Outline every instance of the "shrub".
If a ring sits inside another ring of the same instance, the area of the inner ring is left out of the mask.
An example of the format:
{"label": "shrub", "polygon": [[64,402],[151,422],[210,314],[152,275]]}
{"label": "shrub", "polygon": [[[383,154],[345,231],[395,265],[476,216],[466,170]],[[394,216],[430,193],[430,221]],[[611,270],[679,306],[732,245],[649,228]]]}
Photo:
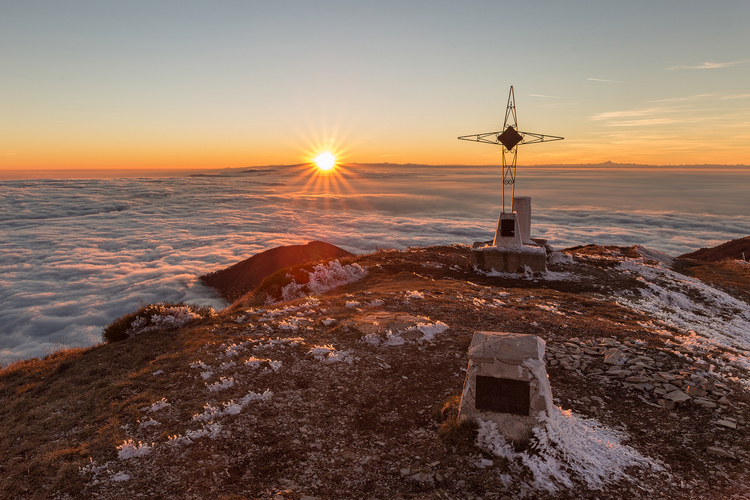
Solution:
{"label": "shrub", "polygon": [[133,313],[127,314],[117,319],[103,329],[102,334],[103,341],[107,343],[124,340],[133,335],[147,331],[158,330],[167,330],[179,328],[193,320],[213,316],[215,313],[212,307],[180,303],[157,303],[145,306]]}

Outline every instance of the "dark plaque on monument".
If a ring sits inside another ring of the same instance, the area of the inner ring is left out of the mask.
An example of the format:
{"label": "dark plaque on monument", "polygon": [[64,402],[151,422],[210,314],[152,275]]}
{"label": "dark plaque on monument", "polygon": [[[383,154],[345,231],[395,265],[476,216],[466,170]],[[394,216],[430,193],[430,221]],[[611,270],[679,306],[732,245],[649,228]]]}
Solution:
{"label": "dark plaque on monument", "polygon": [[501,229],[501,237],[515,237],[515,219],[503,219],[500,221]]}
{"label": "dark plaque on monument", "polygon": [[530,396],[530,383],[526,381],[498,378],[478,375],[476,377],[476,390],[475,409],[480,410],[507,413],[525,416],[529,416]]}

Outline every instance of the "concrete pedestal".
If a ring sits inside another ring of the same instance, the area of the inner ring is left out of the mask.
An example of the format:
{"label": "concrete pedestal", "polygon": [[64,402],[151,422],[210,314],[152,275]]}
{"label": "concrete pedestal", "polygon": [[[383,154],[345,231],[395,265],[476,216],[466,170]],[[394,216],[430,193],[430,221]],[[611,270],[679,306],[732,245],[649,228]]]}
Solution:
{"label": "concrete pedestal", "polygon": [[534,272],[542,273],[546,272],[546,250],[542,247],[537,247],[525,246],[514,248],[508,248],[491,246],[472,248],[470,258],[471,265],[483,270],[510,273],[524,273],[526,268]]}
{"label": "concrete pedestal", "polygon": [[531,198],[527,196],[522,197],[513,197],[513,210],[517,215],[519,223],[519,227],[521,234],[521,240],[524,245],[534,245],[534,242],[530,239],[531,217]]}
{"label": "concrete pedestal", "polygon": [[552,398],[543,358],[545,343],[535,335],[493,332],[476,332],[469,349],[469,363],[459,411],[459,421],[473,421],[478,418],[496,423],[499,431],[512,440],[524,440],[530,437],[532,429],[541,425],[541,419],[552,407]]}
{"label": "concrete pedestal", "polygon": [[[528,245],[524,244],[523,237],[523,230],[520,223],[518,213],[501,213],[499,217],[495,237],[491,245],[474,244],[472,249],[470,259],[471,265],[483,270],[510,273],[523,273],[527,267],[533,272],[546,273],[546,250],[532,242]],[[527,213],[530,217],[530,197]],[[528,236],[529,229],[527,226],[526,231]]]}

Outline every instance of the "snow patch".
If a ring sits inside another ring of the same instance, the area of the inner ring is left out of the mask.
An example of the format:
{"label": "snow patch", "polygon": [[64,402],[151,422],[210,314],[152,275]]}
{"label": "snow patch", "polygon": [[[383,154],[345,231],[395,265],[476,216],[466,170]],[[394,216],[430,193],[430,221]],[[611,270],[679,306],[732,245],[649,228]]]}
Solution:
{"label": "snow patch", "polygon": [[479,429],[477,439],[477,446],[499,456],[527,467],[533,474],[535,488],[555,492],[561,487],[572,488],[574,479],[581,480],[591,489],[600,489],[609,482],[631,478],[624,471],[629,467],[650,468],[657,471],[664,470],[660,464],[642,456],[634,449],[621,443],[626,439],[626,435],[606,428],[593,419],[583,419],[573,414],[570,410],[563,411],[553,406],[552,415],[543,417],[545,426],[533,430],[532,445],[534,452],[516,452],[498,430],[496,423],[478,419]]}
{"label": "snow patch", "polygon": [[553,251],[548,259],[548,262],[553,265],[567,265],[575,263],[574,259],[570,255],[557,251]]}
{"label": "snow patch", "polygon": [[619,270],[632,272],[646,286],[640,290],[640,297],[622,295],[617,298],[619,304],[652,317],[689,335],[693,344],[703,349],[716,344],[734,351],[733,365],[743,368],[750,368],[750,305],[695,279],[685,276],[668,269],[660,262],[656,265],[647,264],[641,259],[627,259],[619,264]]}

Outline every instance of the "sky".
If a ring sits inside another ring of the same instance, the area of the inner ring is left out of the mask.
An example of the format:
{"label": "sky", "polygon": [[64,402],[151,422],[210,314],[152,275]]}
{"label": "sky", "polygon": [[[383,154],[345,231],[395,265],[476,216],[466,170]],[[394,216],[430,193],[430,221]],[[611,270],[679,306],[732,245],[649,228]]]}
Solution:
{"label": "sky", "polygon": [[455,140],[458,136],[501,130],[510,85],[514,85],[519,130],[566,137],[561,142],[520,146],[519,164],[538,165],[612,162],[657,165],[748,164],[750,131],[750,2],[742,1],[481,1],[263,1],[23,1],[0,1],[0,170],[23,169],[223,168],[299,164],[323,149],[335,152],[341,162],[482,165],[499,164],[500,147]]}

